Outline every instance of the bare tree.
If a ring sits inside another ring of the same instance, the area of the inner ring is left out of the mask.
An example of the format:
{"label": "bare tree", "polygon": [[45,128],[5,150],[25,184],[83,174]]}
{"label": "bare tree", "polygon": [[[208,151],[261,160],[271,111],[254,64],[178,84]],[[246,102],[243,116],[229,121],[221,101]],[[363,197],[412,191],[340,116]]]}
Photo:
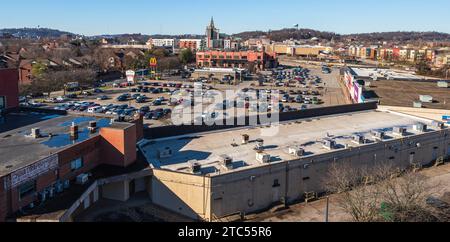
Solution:
{"label": "bare tree", "polygon": [[329,192],[338,194],[337,198],[338,204],[342,209],[352,217],[353,221],[360,222],[387,221],[394,221],[398,222],[409,221],[434,221],[438,220],[435,210],[426,203],[427,199],[437,192],[440,186],[439,184],[430,185],[426,178],[420,174],[415,172],[403,171],[389,163],[382,163],[376,164],[369,168],[365,167],[361,168],[352,167],[349,163],[334,163],[330,166],[325,185]]}
{"label": "bare tree", "polygon": [[370,222],[379,221],[379,209],[381,190],[376,186],[369,186],[372,180],[369,175],[370,171],[365,168],[355,169],[348,163],[333,163],[330,167],[327,178],[326,183],[327,190],[332,193],[338,193],[339,195],[337,200],[339,205],[344,211],[350,215],[355,222]]}

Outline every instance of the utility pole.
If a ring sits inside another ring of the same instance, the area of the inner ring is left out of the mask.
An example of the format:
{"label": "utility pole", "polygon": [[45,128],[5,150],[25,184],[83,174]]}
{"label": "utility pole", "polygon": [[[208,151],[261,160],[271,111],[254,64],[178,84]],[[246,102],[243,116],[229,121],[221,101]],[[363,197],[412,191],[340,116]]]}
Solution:
{"label": "utility pole", "polygon": [[325,222],[329,222],[329,196],[327,196],[326,199],[326,203],[325,218]]}

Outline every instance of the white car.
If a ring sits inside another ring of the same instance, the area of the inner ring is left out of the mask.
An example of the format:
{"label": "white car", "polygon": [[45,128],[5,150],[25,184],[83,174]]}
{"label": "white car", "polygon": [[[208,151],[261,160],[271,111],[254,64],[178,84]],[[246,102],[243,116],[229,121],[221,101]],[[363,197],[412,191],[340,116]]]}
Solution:
{"label": "white car", "polygon": [[91,113],[101,113],[103,112],[103,108],[100,106],[95,106],[97,107],[92,107],[88,108],[88,111],[86,112]]}

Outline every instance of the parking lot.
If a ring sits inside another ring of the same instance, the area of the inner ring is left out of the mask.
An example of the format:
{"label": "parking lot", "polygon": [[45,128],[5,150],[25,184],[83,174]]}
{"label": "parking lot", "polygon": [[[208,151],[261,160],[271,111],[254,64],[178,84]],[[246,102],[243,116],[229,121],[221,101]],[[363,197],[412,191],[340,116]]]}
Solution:
{"label": "parking lot", "polygon": [[[194,96],[203,98],[202,107],[204,111],[201,115],[203,119],[212,119],[220,117],[225,109],[229,114],[232,107],[236,111],[236,115],[240,115],[259,112],[264,113],[278,107],[281,112],[287,112],[333,105],[340,105],[345,104],[345,99],[337,80],[338,76],[338,69],[330,69],[330,73],[323,72],[320,67],[298,68],[285,67],[267,71],[264,75],[254,76],[252,80],[248,80],[233,86],[229,80],[192,80],[173,77],[168,80],[153,81],[149,80],[139,82],[132,86],[122,82],[113,82],[104,87],[75,93],[67,93],[63,97],[61,92],[54,93],[51,99],[41,105],[44,99],[30,100],[32,106],[45,105],[49,108],[77,112],[102,113],[115,116],[131,116],[138,112],[145,116],[144,123],[151,126],[171,125],[171,116],[174,106],[180,105],[184,108],[190,107],[195,90],[201,90]],[[224,94],[226,90],[241,90],[236,101],[222,101],[219,94],[228,99]],[[256,97],[260,97],[261,104],[254,103]],[[275,90],[279,91],[279,96],[275,96]]]}

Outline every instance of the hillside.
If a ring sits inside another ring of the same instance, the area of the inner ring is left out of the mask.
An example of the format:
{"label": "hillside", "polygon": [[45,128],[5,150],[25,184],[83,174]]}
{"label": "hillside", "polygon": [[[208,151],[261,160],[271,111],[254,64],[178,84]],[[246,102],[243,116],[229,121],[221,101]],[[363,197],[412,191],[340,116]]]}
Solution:
{"label": "hillside", "polygon": [[62,35],[75,35],[75,34],[68,32],[53,29],[45,28],[11,28],[9,29],[0,29],[0,36],[3,35],[12,36],[18,38],[27,38],[31,39],[44,38],[57,38],[61,36]]}
{"label": "hillside", "polygon": [[354,34],[346,35],[342,36],[346,38],[351,38],[357,40],[366,41],[364,40],[381,41],[399,41],[403,42],[408,41],[437,41],[435,40],[444,41],[450,41],[450,34],[437,32],[377,32],[373,33]]}
{"label": "hillside", "polygon": [[289,28],[291,29],[274,30],[269,32],[257,31],[252,31],[244,32],[233,35],[234,37],[238,37],[244,39],[255,38],[263,36],[267,36],[274,41],[282,41],[288,39],[309,39],[313,37],[317,37],[317,38],[330,40],[334,37],[335,38],[340,36],[334,33],[320,31],[309,29],[295,29]]}

